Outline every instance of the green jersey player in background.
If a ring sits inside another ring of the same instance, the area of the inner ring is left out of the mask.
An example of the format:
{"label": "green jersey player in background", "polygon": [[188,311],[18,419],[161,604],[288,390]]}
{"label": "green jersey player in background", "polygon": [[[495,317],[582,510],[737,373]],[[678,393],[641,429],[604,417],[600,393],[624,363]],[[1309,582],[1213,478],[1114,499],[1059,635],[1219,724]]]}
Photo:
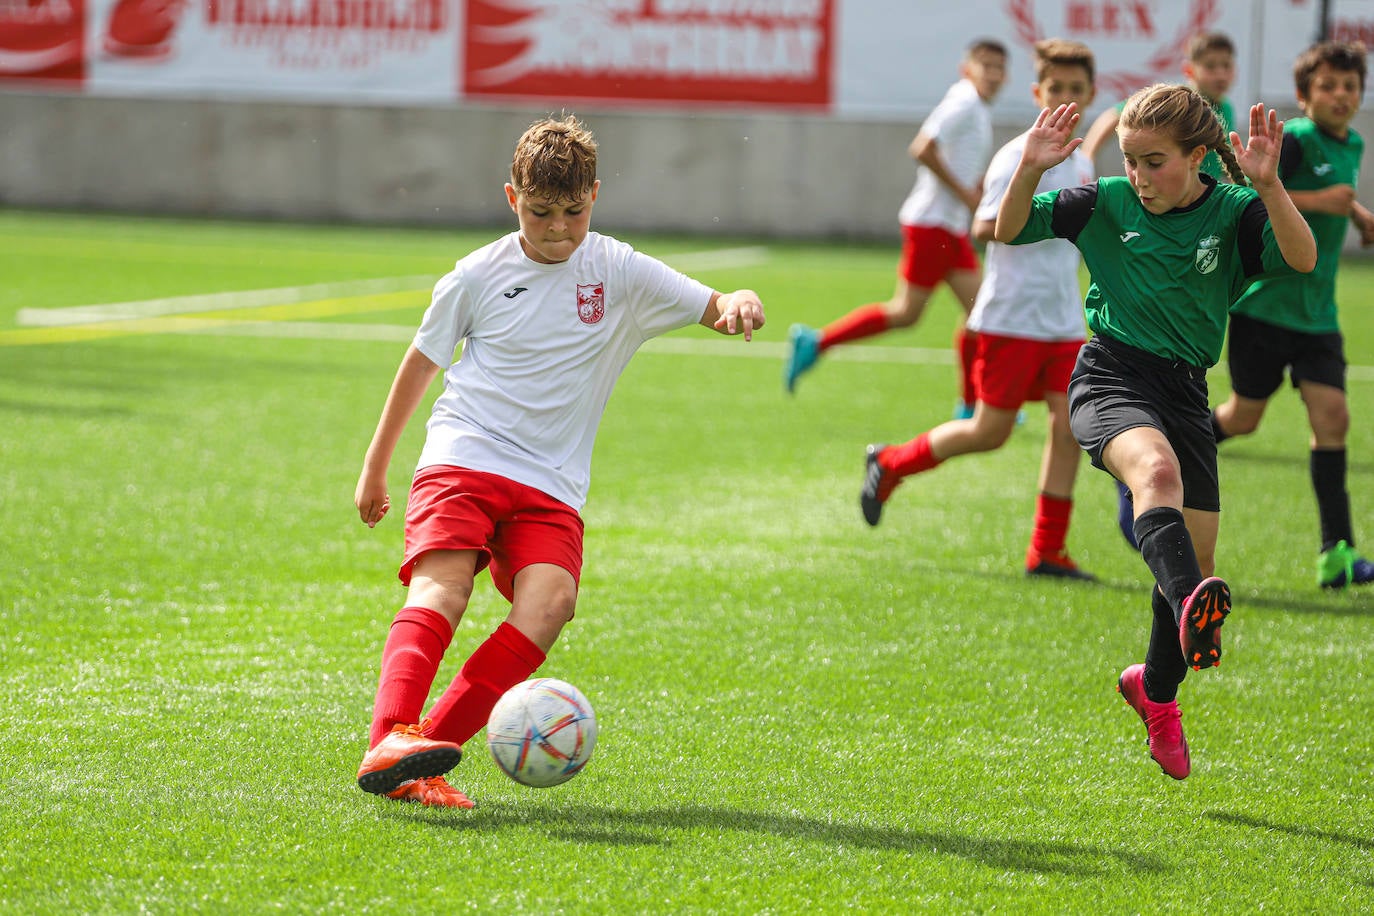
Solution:
{"label": "green jersey player in background", "polygon": [[1286,368],[1305,405],[1312,434],[1309,468],[1318,508],[1321,548],[1318,560],[1318,584],[1325,589],[1374,582],[1374,564],[1356,552],[1347,484],[1346,438],[1350,419],[1345,387],[1346,363],[1335,298],[1336,276],[1349,222],[1354,221],[1366,245],[1374,241],[1374,215],[1354,199],[1364,142],[1349,126],[1360,105],[1366,77],[1365,46],[1327,41],[1310,47],[1299,57],[1294,69],[1297,99],[1305,117],[1286,122],[1278,174],[1313,231],[1318,247],[1317,267],[1312,273],[1266,278],[1252,285],[1232,309],[1228,355],[1233,394],[1212,413],[1217,441],[1255,432],[1270,399],[1281,386]]}

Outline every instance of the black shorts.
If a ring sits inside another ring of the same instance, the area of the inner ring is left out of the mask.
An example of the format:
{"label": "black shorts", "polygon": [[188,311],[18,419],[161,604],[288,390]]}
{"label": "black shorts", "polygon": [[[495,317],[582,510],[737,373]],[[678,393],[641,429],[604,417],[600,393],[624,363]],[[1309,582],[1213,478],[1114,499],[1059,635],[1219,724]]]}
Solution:
{"label": "black shorts", "polygon": [[1295,331],[1267,323],[1245,315],[1233,314],[1230,319],[1228,352],[1232,389],[1239,396],[1255,400],[1266,400],[1281,387],[1285,368],[1289,370],[1292,386],[1297,387],[1302,380],[1345,390],[1346,370],[1342,336],[1339,332],[1312,334]]}
{"label": "black shorts", "polygon": [[1071,428],[1078,442],[1090,456],[1095,467],[1105,470],[1101,452],[1110,440],[1132,428],[1145,426],[1157,429],[1167,438],[1180,464],[1185,508],[1214,512],[1220,510],[1217,450],[1211,424],[1205,369],[1174,362],[1098,335],[1081,348],[1069,388]]}

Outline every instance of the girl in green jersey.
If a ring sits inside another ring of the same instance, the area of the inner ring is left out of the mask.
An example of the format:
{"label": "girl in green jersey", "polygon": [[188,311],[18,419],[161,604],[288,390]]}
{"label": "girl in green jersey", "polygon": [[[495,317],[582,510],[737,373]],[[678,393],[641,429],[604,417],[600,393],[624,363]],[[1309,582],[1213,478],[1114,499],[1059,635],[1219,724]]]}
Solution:
{"label": "girl in green jersey", "polygon": [[[1219,663],[1221,626],[1230,609],[1230,588],[1213,573],[1220,501],[1205,373],[1220,357],[1229,307],[1252,280],[1274,273],[1313,270],[1317,253],[1312,234],[1276,176],[1283,124],[1260,103],[1251,108],[1248,143],[1233,131],[1228,139],[1205,99],[1189,87],[1158,85],[1141,90],[1129,99],[1117,130],[1127,175],[1100,179],[1093,185],[1034,195],[1042,172],[1062,161],[1083,141],[1072,138],[1080,114],[1073,104],[1041,112],[1027,136],[1021,160],[1000,207],[994,235],[999,242],[1022,244],[1060,236],[1079,247],[1092,278],[1084,309],[1093,338],[1081,351],[1069,391],[1072,429],[1095,466],[1108,471],[1134,493],[1134,534],[1156,583],[1152,591],[1153,626],[1144,664],[1131,665],[1120,675],[1118,689],[1147,725],[1151,754],[1169,776],[1182,780],[1191,769],[1175,696],[1190,664],[1196,670]],[[1220,184],[1198,171],[1209,150],[1217,152],[1236,184]]]}

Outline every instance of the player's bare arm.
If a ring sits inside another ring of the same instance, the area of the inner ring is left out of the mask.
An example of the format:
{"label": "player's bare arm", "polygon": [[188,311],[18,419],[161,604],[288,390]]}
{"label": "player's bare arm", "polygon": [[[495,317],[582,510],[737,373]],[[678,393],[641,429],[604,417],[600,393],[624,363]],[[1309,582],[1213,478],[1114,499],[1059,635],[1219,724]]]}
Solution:
{"label": "player's bare arm", "polygon": [[1368,246],[1374,243],[1374,213],[1356,200],[1351,206],[1350,217],[1360,235],[1361,246]]}
{"label": "player's bare arm", "polygon": [[753,331],[764,326],[765,322],[764,308],[757,294],[753,290],[743,289],[724,294],[714,291],[699,323],[704,326],[712,328],[720,333],[733,336],[742,333],[746,341],[752,340]]}
{"label": "player's bare arm", "polygon": [[1275,111],[1269,110],[1260,102],[1250,108],[1249,138],[1243,146],[1238,132],[1231,132],[1230,139],[1238,163],[1266,206],[1274,236],[1286,263],[1295,270],[1306,273],[1315,268],[1317,257],[1317,247],[1309,226],[1278,177],[1278,166],[1283,134],[1283,122],[1279,120]]}
{"label": "player's bare arm", "polygon": [[1032,127],[1027,133],[1020,160],[1000,205],[995,226],[994,239],[1000,242],[1009,242],[1019,234],[1028,220],[1035,191],[1044,172],[1068,158],[1083,143],[1082,139],[1073,136],[1080,117],[1076,103],[1069,103],[1052,110],[1042,109]]}
{"label": "player's bare arm", "polygon": [[386,478],[390,462],[400,436],[430,385],[441,369],[412,345],[406,353],[394,379],[375,432],[367,451],[355,493],[355,503],[362,521],[373,528],[389,511],[390,504]]}
{"label": "player's bare arm", "polygon": [[910,145],[909,152],[913,158],[928,169],[943,184],[959,197],[971,211],[975,211],[981,199],[982,191],[980,186],[969,187],[960,183],[949,168],[940,153],[938,140],[919,132]]}
{"label": "player's bare arm", "polygon": [[1353,207],[1355,203],[1355,190],[1350,184],[1336,184],[1319,190],[1307,191],[1288,191],[1299,211],[1330,214],[1340,216],[1350,215],[1354,219]]}

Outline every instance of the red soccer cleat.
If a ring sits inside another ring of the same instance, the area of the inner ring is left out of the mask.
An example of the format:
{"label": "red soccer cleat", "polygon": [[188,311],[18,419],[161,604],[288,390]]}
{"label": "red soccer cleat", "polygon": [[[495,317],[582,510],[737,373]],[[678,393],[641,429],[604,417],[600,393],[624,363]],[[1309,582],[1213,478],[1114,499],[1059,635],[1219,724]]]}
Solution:
{"label": "red soccer cleat", "polygon": [[1091,582],[1097,582],[1096,576],[1079,568],[1066,551],[1051,555],[1041,555],[1033,548],[1028,548],[1026,558],[1026,576],[1063,578]]}

